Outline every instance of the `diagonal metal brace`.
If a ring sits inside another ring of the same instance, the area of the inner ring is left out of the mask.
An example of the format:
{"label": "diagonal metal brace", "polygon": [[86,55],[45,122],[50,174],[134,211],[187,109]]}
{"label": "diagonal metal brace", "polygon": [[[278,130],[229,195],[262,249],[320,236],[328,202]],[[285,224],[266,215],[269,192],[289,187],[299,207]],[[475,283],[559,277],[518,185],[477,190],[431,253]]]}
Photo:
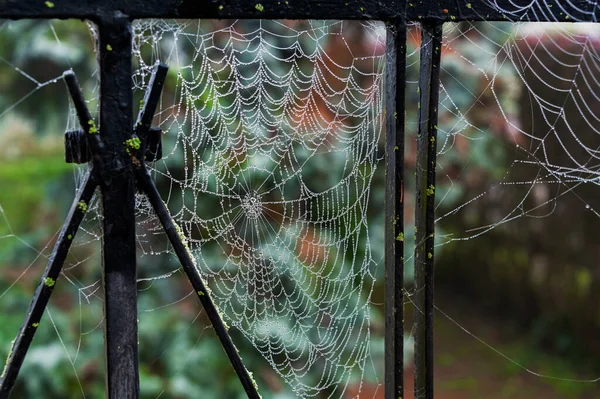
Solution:
{"label": "diagonal metal brace", "polygon": [[13,344],[0,379],[0,399],[7,399],[14,385],[26,354],[34,337],[37,328],[51,296],[76,233],[84,217],[85,212],[97,186],[93,169],[85,175],[80,189],[76,195],[67,217],[55,245],[45,270],[40,280],[24,321],[21,326],[19,333]]}
{"label": "diagonal metal brace", "polygon": [[183,234],[172,218],[159,193],[145,165],[143,165],[134,171],[138,184],[146,194],[162,225],[188,278],[205,310],[208,317],[211,322],[216,333],[249,398],[254,399],[260,398],[256,385],[243,363],[241,358],[213,301],[200,273],[195,264],[188,247],[184,241]]}
{"label": "diagonal metal brace", "polygon": [[[245,367],[240,356],[214,303],[200,273],[195,264],[181,231],[173,220],[157,189],[145,164],[140,163],[135,165],[134,171],[138,186],[145,192],[165,231],[187,276],[206,312],[221,343],[249,398],[254,399],[260,399],[256,384]],[[157,64],[151,78],[144,98],[144,102],[136,123],[136,136],[142,136],[150,127],[158,102],[168,67],[163,64]]]}
{"label": "diagonal metal brace", "polygon": [[96,126],[89,112],[73,71],[64,72],[63,76],[76,108],[78,117],[86,136],[85,144],[86,148],[79,149],[80,155],[84,149],[87,154],[87,146],[90,146],[94,155],[95,166],[89,169],[75,198],[54,247],[48,263],[39,283],[24,321],[21,326],[18,336],[13,342],[5,367],[0,377],[0,399],[4,399],[8,397],[15,383],[22,364],[31,344],[42,316],[45,311],[69,250],[98,184],[97,177],[103,167],[99,155],[103,148]]}

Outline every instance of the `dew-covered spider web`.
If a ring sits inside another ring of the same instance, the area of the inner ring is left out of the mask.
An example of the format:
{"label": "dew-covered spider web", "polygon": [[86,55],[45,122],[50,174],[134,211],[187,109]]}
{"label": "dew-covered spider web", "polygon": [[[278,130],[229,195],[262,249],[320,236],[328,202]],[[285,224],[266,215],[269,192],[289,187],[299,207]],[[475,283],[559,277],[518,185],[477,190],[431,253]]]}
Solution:
{"label": "dew-covered spider web", "polygon": [[[553,3],[533,2],[528,7],[505,10],[507,23],[469,22],[446,24],[443,33],[438,140],[436,199],[436,286],[442,300],[436,300],[437,313],[448,328],[458,326],[462,332],[477,338],[481,350],[491,350],[530,377],[542,377],[550,384],[564,383],[581,397],[597,396],[598,369],[594,360],[585,360],[567,371],[557,372],[556,366],[526,357],[527,347],[511,356],[494,333],[486,333],[485,323],[472,314],[492,312],[504,321],[495,326],[501,332],[507,323],[520,331],[529,331],[531,341],[551,352],[590,358],[590,335],[598,329],[596,295],[598,250],[594,242],[600,228],[598,192],[600,136],[600,90],[598,77],[600,38],[596,4],[590,3],[585,6],[585,20],[595,23],[567,24],[530,23],[522,21],[545,19],[559,6],[557,21],[567,21],[583,17],[570,2]],[[416,135],[416,103],[419,96],[416,73],[411,76],[411,68],[417,65],[420,36],[416,26],[409,30],[408,123],[409,134]],[[453,306],[443,301],[451,295],[468,298],[469,306],[447,312]],[[460,342],[444,342],[437,346],[442,354],[459,353]],[[414,168],[416,147],[408,141],[407,167]],[[410,224],[414,213],[411,197],[407,197]],[[411,259],[413,242],[409,241],[405,256]],[[445,335],[441,328],[436,323],[436,334]],[[537,393],[534,397],[547,397],[548,393]],[[412,306],[410,288],[407,297]]]}
{"label": "dew-covered spider web", "polygon": [[[248,369],[253,372],[264,398],[379,398],[383,391],[383,283],[384,184],[385,60],[385,25],[378,22],[320,21],[176,21],[146,20],[134,22],[133,87],[136,103],[141,100],[156,60],[168,64],[169,71],[154,125],[162,129],[163,159],[148,165],[163,198],[181,231]],[[567,323],[571,341],[556,339],[563,353],[576,353],[579,343],[595,354],[593,337],[598,330],[596,233],[600,228],[598,192],[600,138],[600,30],[596,24],[542,24],[532,22],[555,14],[560,21],[596,22],[596,4],[534,1],[505,10],[506,22],[446,23],[443,37],[436,195],[436,288],[463,282],[453,293],[479,295],[472,303],[499,300],[511,320],[524,325],[533,320],[542,345],[553,346],[552,334]],[[0,190],[0,313],[0,349],[6,354],[57,236],[65,210],[87,167],[62,163],[62,131],[79,127],[61,78],[62,70],[74,68],[94,114],[97,110],[98,83],[94,55],[95,33],[75,34],[57,21],[0,23],[0,117],[0,185],[13,190]],[[143,397],[234,397],[241,392],[206,318],[146,198],[137,194],[141,384]],[[57,396],[97,397],[103,388],[101,244],[102,209],[97,195],[89,208],[51,302],[22,371],[20,391],[24,397],[36,397],[44,385]],[[474,344],[466,353],[486,353],[513,367],[535,386],[554,379],[592,398],[597,394],[595,368],[554,368],[513,351],[441,299],[435,304],[447,324],[436,330],[436,338],[453,328]],[[408,24],[405,211],[406,307],[411,309],[415,151],[420,33],[417,24]],[[35,179],[41,170],[56,177],[42,196],[32,196]],[[411,329],[406,323],[406,368],[411,367]],[[460,355],[470,377],[486,382],[475,367]],[[451,349],[440,344],[439,358],[446,362]],[[520,309],[536,304],[524,321]],[[480,390],[488,398],[498,387]],[[555,398],[547,390],[535,397]],[[436,375],[446,378],[443,363]]]}
{"label": "dew-covered spider web", "polygon": [[[135,54],[139,67],[134,74],[135,89],[143,92],[156,59],[169,64],[173,96],[163,102],[158,118],[167,143],[164,158],[152,168],[158,182],[168,187],[167,204],[185,235],[200,272],[205,277],[226,322],[245,336],[299,397],[316,397],[326,391],[335,398],[350,390],[350,381],[361,377],[370,360],[370,303],[375,278],[367,215],[370,205],[371,183],[382,156],[379,146],[383,119],[382,100],[385,31],[381,25],[338,22],[257,21],[220,23],[146,21],[135,24]],[[140,210],[150,231],[163,235],[151,210],[140,197]],[[142,246],[145,252],[158,252],[150,244]],[[359,37],[365,44],[351,43]]]}
{"label": "dew-covered spider web", "polygon": [[[597,77],[600,28],[597,24],[526,24],[490,23],[470,24],[449,25],[445,32],[443,57],[444,71],[441,93],[440,131],[444,139],[438,150],[442,160],[442,166],[451,169],[442,183],[451,183],[454,177],[460,177],[459,158],[471,147],[483,147],[488,157],[500,162],[497,167],[483,160],[477,160],[478,152],[468,154],[497,178],[497,183],[457,207],[438,215],[438,223],[488,195],[497,196],[496,191],[524,190],[513,208],[494,222],[462,234],[451,234],[446,239],[459,240],[473,238],[500,225],[521,217],[540,217],[550,209],[546,205],[554,203],[563,195],[573,195],[576,187],[583,185],[597,185],[598,179],[599,132],[598,103],[599,81]],[[460,68],[464,68],[477,77],[470,82],[460,81]],[[599,216],[593,206],[584,203],[586,209]],[[509,148],[510,158],[506,159],[505,148]],[[535,196],[535,204],[526,203]],[[490,145],[506,147],[495,150]],[[527,174],[531,179],[523,179]]]}

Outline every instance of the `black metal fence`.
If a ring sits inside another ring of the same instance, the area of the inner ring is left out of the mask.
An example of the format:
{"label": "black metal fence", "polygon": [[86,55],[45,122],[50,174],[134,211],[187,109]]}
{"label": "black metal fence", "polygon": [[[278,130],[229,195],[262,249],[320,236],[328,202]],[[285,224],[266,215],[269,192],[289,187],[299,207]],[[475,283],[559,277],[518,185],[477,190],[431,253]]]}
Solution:
{"label": "black metal fence", "polygon": [[139,397],[139,381],[137,334],[135,215],[135,190],[139,186],[149,198],[248,396],[258,398],[257,389],[243,363],[170,216],[142,159],[144,155],[160,156],[155,130],[150,127],[166,73],[166,65],[157,65],[136,124],[132,119],[131,62],[132,44],[132,20],[145,18],[260,19],[334,19],[383,20],[387,27],[386,97],[386,197],[385,266],[386,282],[385,321],[386,325],[385,398],[403,398],[403,243],[405,86],[406,32],[407,23],[419,22],[422,34],[419,84],[418,145],[416,176],[415,258],[415,397],[433,399],[434,221],[436,146],[442,25],[446,22],[471,21],[597,21],[600,13],[595,2],[585,0],[536,2],[501,0],[490,1],[406,0],[261,0],[259,8],[257,1],[239,0],[58,0],[53,2],[38,0],[0,0],[0,18],[11,19],[69,18],[86,19],[97,24],[99,33],[100,95],[100,119],[98,128],[87,110],[75,76],[67,72],[65,79],[77,111],[82,131],[71,133],[75,162],[90,162],[89,170],[71,208],[11,352],[0,384],[0,399],[8,398],[58,277],[74,236],[96,188],[101,188],[103,211],[103,250],[105,302],[106,397],[118,399]]}

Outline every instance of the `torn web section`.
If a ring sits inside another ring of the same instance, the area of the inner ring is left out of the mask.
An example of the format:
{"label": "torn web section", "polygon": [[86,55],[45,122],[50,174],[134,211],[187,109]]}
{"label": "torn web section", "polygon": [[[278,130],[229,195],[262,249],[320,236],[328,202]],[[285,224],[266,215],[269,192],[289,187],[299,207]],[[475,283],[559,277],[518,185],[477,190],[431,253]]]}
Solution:
{"label": "torn web section", "polygon": [[[86,24],[80,21],[34,20],[0,21],[0,315],[0,354],[3,368],[13,341],[17,336],[45,267],[49,260],[63,222],[83,179],[86,167],[65,163],[64,131],[79,128],[62,75],[65,70],[73,69],[78,75],[90,107],[94,111],[97,82],[93,74],[96,68],[94,41]],[[39,322],[32,326],[36,332],[10,397],[83,397],[103,389],[102,336],[99,326],[102,320],[102,302],[98,291],[100,279],[100,248],[99,221],[94,212],[88,212],[77,235],[71,236],[72,244],[59,278],[46,281],[54,290],[46,311]],[[95,198],[86,208],[93,211],[98,203]]]}
{"label": "torn web section", "polygon": [[[558,367],[557,363],[526,359],[507,350],[499,338],[486,336],[489,331],[477,318],[478,307],[459,308],[460,300],[481,304],[505,327],[509,326],[535,344],[520,350],[568,357],[577,353],[583,356],[589,346],[589,325],[597,326],[595,293],[597,254],[593,241],[600,226],[598,215],[598,111],[598,24],[575,24],[463,22],[445,25],[442,56],[436,197],[436,293],[440,319],[439,339],[448,342],[436,344],[440,351],[460,350],[461,327],[474,334],[466,335],[478,353],[493,355],[485,360],[516,368],[534,385],[550,381],[547,376],[565,379],[564,385],[574,392],[597,392],[589,383],[594,377],[591,361],[581,361],[575,366]],[[464,375],[483,383],[488,378],[481,368],[480,373]],[[450,374],[449,367],[442,366],[438,375]],[[458,338],[448,339],[451,329],[456,328]],[[506,387],[487,387],[488,392],[498,392]],[[409,97],[418,95],[409,89]],[[552,397],[539,393],[531,396]],[[491,344],[486,347],[478,338]]]}
{"label": "torn web section", "polygon": [[[380,366],[375,366],[371,353],[372,318],[383,320],[371,304],[382,257],[382,241],[372,243],[371,219],[383,223],[380,213],[383,197],[381,130],[385,30],[382,24],[335,21],[136,21],[134,53],[139,67],[134,73],[134,86],[139,95],[145,88],[155,60],[169,64],[169,74],[156,120],[163,132],[163,159],[153,165],[152,172],[170,210],[186,238],[201,274],[205,277],[226,322],[249,341],[269,365],[299,397],[354,397],[369,383],[378,389]],[[139,211],[152,221],[153,214],[143,208]],[[381,192],[373,197],[374,187]]]}

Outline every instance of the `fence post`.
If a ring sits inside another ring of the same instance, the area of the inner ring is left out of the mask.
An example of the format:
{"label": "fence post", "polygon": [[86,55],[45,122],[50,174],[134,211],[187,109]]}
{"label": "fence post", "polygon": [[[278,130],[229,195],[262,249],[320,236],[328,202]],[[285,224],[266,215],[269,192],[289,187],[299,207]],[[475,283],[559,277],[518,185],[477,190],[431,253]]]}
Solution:
{"label": "fence post", "polygon": [[134,179],[124,142],[131,137],[133,128],[132,109],[132,36],[130,19],[118,12],[111,16],[101,18],[98,23],[99,31],[100,90],[100,127],[105,147],[100,183],[102,191],[102,202],[104,215],[103,228],[103,274],[105,294],[105,333],[107,397],[113,399],[136,399],[139,394],[137,303],[135,222],[135,189]]}

